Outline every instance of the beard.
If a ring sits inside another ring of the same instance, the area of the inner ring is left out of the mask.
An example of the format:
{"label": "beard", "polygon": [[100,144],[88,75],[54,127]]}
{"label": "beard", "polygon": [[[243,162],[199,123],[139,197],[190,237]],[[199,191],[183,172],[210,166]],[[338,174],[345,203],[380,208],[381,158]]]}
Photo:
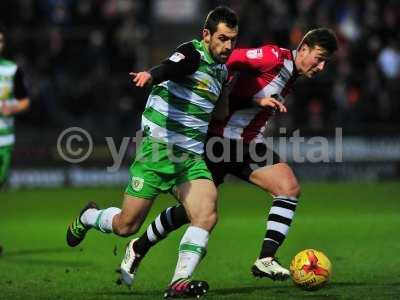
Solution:
{"label": "beard", "polygon": [[222,64],[226,63],[227,59],[228,61],[229,56],[231,53],[232,52],[226,53],[216,54],[212,51],[211,50],[211,54],[214,60],[219,63]]}

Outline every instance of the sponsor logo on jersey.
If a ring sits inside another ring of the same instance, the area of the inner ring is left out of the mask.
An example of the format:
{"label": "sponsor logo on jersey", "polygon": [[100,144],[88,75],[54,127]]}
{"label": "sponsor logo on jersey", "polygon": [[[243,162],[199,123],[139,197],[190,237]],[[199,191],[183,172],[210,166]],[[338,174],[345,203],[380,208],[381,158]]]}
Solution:
{"label": "sponsor logo on jersey", "polygon": [[144,179],[139,177],[132,177],[132,183],[131,183],[133,190],[137,192],[141,191],[144,185]]}
{"label": "sponsor logo on jersey", "polygon": [[169,60],[174,62],[176,63],[184,59],[185,59],[185,57],[182,53],[176,52],[172,54],[169,58]]}
{"label": "sponsor logo on jersey", "polygon": [[259,59],[263,57],[263,50],[260,48],[256,49],[253,49],[249,50],[246,52],[246,56],[250,59]]}

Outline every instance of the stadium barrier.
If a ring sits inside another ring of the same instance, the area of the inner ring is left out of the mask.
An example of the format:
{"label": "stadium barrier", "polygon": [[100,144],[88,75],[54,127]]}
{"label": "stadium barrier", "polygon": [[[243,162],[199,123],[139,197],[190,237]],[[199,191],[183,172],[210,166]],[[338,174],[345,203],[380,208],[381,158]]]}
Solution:
{"label": "stadium barrier", "polygon": [[[384,137],[371,139],[364,137],[344,137],[339,140],[334,138],[328,138],[325,147],[321,148],[321,144],[317,145],[308,142],[313,138],[308,138],[297,146],[290,144],[275,143],[273,148],[281,154],[283,148],[279,150],[280,146],[285,148],[286,161],[293,167],[300,180],[325,181],[333,180],[338,181],[348,180],[365,181],[391,180],[400,178],[400,138],[394,137]],[[55,150],[50,148],[42,149],[38,146],[32,146],[27,150],[17,148],[15,158],[15,165],[10,174],[9,181],[9,186],[13,188],[36,187],[83,186],[96,186],[100,185],[115,186],[125,186],[128,179],[128,169],[134,152],[131,148],[127,150],[119,168],[109,168],[115,163],[110,159],[110,155],[104,145],[93,146],[92,156],[88,157],[87,161],[76,164],[63,162],[54,152]],[[29,163],[17,154],[30,151]],[[299,147],[295,152],[292,147]],[[326,153],[319,153],[321,149]],[[295,158],[293,154],[301,156]],[[312,159],[318,157],[318,160]]]}

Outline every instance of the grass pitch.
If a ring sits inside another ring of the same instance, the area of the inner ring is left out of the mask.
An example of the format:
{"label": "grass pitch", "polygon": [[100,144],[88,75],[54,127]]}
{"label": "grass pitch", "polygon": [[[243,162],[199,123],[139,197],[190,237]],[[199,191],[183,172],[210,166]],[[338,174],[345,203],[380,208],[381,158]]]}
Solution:
{"label": "grass pitch", "polygon": [[[328,255],[333,265],[333,272],[330,284],[321,290],[312,293],[300,290],[290,282],[273,282],[268,279],[256,279],[251,276],[250,268],[258,254],[265,228],[265,220],[271,201],[265,192],[246,184],[224,185],[220,191],[220,221],[211,237],[206,258],[200,266],[195,277],[208,280],[211,289],[204,299],[267,299],[271,300],[300,299],[400,299],[400,234],[400,183],[360,184],[349,183],[335,184],[319,184],[303,184],[302,195],[295,219],[288,238],[278,254],[282,263],[287,267],[292,257],[299,251],[308,248],[320,249]],[[142,263],[134,287],[130,290],[114,283],[118,275],[114,272],[121,260],[128,239],[102,234],[92,230],[80,246],[73,249],[67,247],[65,241],[66,227],[89,199],[95,200],[102,206],[119,206],[122,189],[107,188],[29,190],[0,192],[0,244],[4,248],[0,260],[0,299],[75,299],[130,299],[160,299],[173,273],[176,261],[178,244],[184,229],[172,234],[151,251]],[[148,220],[141,230],[145,230],[146,226],[161,209],[175,203],[169,195],[163,195],[156,201]]]}

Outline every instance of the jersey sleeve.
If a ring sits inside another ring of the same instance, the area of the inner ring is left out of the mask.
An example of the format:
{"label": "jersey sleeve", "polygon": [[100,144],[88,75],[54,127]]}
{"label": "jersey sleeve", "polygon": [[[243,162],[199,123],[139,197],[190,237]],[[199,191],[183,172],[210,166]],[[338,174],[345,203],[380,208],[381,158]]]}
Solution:
{"label": "jersey sleeve", "polygon": [[168,80],[178,80],[186,76],[194,73],[198,69],[200,62],[200,53],[195,49],[194,45],[190,42],[183,44],[177,48],[173,54],[168,58],[164,60],[161,64],[151,69],[150,72],[153,78],[153,83],[156,84]]}
{"label": "jersey sleeve", "polygon": [[268,45],[258,48],[249,48],[235,49],[230,56],[228,60],[227,65],[229,72],[240,71],[259,71],[261,72],[270,70],[279,64],[281,60],[281,51],[279,47],[272,45]]}
{"label": "jersey sleeve", "polygon": [[17,100],[20,99],[27,98],[28,96],[28,89],[26,83],[24,74],[21,68],[19,67],[18,67],[15,74],[14,81],[14,95]]}

